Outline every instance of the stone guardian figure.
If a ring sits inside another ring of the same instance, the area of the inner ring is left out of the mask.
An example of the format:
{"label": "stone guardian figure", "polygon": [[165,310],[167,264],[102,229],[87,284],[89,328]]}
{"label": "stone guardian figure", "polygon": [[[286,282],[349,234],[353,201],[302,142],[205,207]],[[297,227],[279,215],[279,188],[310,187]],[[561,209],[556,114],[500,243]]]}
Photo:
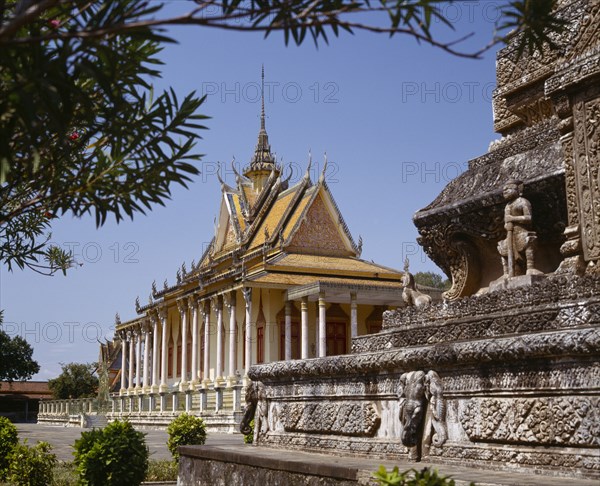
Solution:
{"label": "stone guardian figure", "polygon": [[532,229],[532,211],[530,202],[522,196],[523,188],[523,182],[518,180],[510,180],[504,185],[503,195],[507,203],[504,214],[504,226],[507,232],[506,238],[498,243],[498,248],[502,261],[504,277],[511,278],[520,275],[538,275],[542,273],[534,268],[534,244],[536,240],[536,234]]}

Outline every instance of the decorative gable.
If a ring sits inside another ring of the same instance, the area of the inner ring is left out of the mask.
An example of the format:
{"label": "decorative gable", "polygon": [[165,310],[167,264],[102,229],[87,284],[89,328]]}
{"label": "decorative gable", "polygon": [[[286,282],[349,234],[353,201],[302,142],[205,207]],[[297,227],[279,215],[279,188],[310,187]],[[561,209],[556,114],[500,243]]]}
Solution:
{"label": "decorative gable", "polygon": [[289,251],[296,251],[301,253],[329,254],[334,255],[347,255],[352,253],[342,238],[338,224],[334,219],[332,214],[325,203],[322,193],[319,193],[313,201],[306,213],[298,229],[287,247]]}

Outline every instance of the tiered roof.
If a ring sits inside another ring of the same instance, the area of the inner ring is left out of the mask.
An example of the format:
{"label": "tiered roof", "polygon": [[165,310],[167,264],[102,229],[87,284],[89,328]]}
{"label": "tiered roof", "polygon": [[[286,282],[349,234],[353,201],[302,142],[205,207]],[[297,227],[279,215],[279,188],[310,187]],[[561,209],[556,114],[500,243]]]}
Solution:
{"label": "tiered roof", "polygon": [[[282,170],[271,151],[265,124],[264,98],[263,94],[260,128],[256,148],[249,164],[241,174],[233,167],[236,178],[235,188],[227,184],[219,177],[221,184],[221,202],[215,235],[197,265],[193,263],[189,272],[184,266],[178,271],[177,283],[171,287],[165,282],[164,289],[157,291],[154,283],[149,304],[135,307],[139,315],[147,314],[161,302],[194,292],[207,296],[243,286],[262,286],[277,288],[326,282],[330,284],[341,283],[358,286],[380,285],[386,288],[400,288],[401,272],[359,259],[362,244],[356,244],[328,187],[324,177],[327,166],[327,160],[319,178],[314,184],[310,177],[311,160],[303,177],[291,186],[290,177],[284,178]],[[135,322],[131,321],[117,326],[120,329]]]}

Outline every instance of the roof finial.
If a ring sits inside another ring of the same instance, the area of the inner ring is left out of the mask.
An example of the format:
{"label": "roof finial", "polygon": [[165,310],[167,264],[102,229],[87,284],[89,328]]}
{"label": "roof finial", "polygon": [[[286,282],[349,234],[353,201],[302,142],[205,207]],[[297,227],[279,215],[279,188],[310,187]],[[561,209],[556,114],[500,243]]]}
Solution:
{"label": "roof finial", "polygon": [[264,64],[262,64],[261,81],[261,130],[265,130],[265,115],[264,94]]}
{"label": "roof finial", "polygon": [[268,171],[275,167],[275,159],[271,151],[265,126],[265,110],[264,87],[264,65],[263,63],[261,73],[261,119],[257,145],[249,167],[244,171],[244,175],[252,179],[253,171]]}

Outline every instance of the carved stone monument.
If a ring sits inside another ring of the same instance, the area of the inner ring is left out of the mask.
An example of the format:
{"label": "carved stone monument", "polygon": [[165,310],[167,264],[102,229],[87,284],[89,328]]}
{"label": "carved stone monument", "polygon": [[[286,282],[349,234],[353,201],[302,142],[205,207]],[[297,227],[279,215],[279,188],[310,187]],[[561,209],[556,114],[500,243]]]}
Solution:
{"label": "carved stone monument", "polygon": [[[470,162],[468,170],[447,185],[438,198],[414,217],[425,250],[452,280],[452,288],[445,293],[445,302],[385,312],[382,332],[352,338],[352,354],[252,366],[248,376],[264,386],[266,433],[259,433],[258,446],[416,460],[445,464],[574,478],[600,479],[600,81],[600,0],[559,0],[558,13],[568,27],[555,40],[560,49],[518,58],[513,44],[498,53],[498,87],[494,95],[495,127],[504,137],[492,145],[488,153]],[[518,285],[491,284],[532,276]]]}

